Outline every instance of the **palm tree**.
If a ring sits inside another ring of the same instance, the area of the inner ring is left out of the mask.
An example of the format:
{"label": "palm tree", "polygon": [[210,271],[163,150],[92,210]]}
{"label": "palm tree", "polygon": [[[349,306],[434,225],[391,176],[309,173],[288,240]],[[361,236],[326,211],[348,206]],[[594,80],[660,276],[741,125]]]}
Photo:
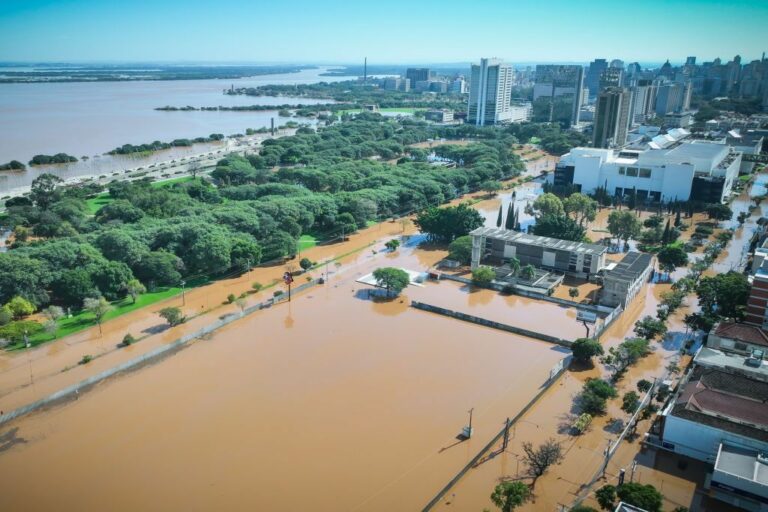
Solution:
{"label": "palm tree", "polygon": [[520,261],[516,257],[512,257],[509,261],[509,265],[512,271],[512,276],[517,276],[520,271],[521,266]]}
{"label": "palm tree", "polygon": [[520,273],[522,278],[526,280],[532,280],[535,276],[535,268],[530,264],[527,265],[521,269]]}

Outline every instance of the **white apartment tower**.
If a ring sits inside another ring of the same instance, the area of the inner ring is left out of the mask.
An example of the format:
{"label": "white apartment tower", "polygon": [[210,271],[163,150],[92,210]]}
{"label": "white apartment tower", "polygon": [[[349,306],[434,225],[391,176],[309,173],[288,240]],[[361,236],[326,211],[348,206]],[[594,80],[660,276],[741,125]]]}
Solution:
{"label": "white apartment tower", "polygon": [[513,68],[508,64],[496,59],[488,59],[482,58],[479,65],[474,63],[471,67],[470,91],[468,103],[468,117],[467,122],[478,126],[485,125],[491,125],[510,121],[512,115],[511,104],[511,98],[513,75]]}

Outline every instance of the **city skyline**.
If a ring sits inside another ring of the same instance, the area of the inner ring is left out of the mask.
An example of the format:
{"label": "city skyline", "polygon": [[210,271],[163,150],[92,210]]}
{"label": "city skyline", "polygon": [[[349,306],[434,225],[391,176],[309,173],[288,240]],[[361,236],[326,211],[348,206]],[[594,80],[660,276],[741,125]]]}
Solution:
{"label": "city skyline", "polygon": [[[467,24],[466,5],[451,1],[409,3],[397,0],[384,4],[348,6],[336,0],[313,2],[302,0],[283,5],[236,0],[220,10],[198,1],[167,0],[156,4],[143,0],[125,6],[97,0],[10,0],[0,5],[0,62],[284,62],[342,64],[357,63],[366,55],[371,63],[388,64],[473,62],[481,57],[496,57],[511,63],[586,63],[597,57],[616,58],[644,63],[683,62],[688,55],[697,55],[699,63],[719,57],[727,61],[739,53],[745,62],[759,58],[766,49],[761,29],[768,20],[768,3],[755,1],[731,2],[678,0],[671,2],[652,1],[632,5],[632,27],[642,27],[635,37],[628,37],[626,22],[613,14],[622,6],[601,0],[577,5],[558,0],[545,5],[531,2],[509,4],[496,0],[482,2],[472,7],[472,16],[483,20],[483,31],[473,32]],[[741,36],[735,40],[723,18],[738,15]],[[425,43],[442,37],[439,45]]]}

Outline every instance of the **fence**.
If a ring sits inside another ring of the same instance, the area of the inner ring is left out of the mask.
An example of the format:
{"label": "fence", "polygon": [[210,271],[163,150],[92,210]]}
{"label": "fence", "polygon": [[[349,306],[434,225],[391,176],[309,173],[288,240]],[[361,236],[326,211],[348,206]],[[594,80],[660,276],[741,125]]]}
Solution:
{"label": "fence", "polygon": [[[476,466],[482,457],[491,450],[496,443],[503,437],[507,427],[506,425],[452,478],[438,493],[437,493],[423,509],[422,512],[427,512],[433,509],[458,481],[471,469]],[[514,426],[559,379],[563,374],[570,363],[572,356],[566,356],[555,366],[550,374],[550,378],[545,383],[539,391],[511,420],[509,425]]]}
{"label": "fence", "polygon": [[559,345],[571,349],[572,341],[514,326],[490,320],[428,304],[423,303],[416,301],[411,301],[411,307],[422,310],[439,314],[468,322],[533,338],[543,341]]}
{"label": "fence", "polygon": [[[104,371],[34,402],[15,409],[0,416],[0,426],[35,411],[78,396],[80,391],[85,391],[94,385],[119,373],[136,369],[146,364],[157,361],[178,351],[194,340],[205,336],[245,316],[287,300],[287,293],[244,309],[242,314],[232,314],[216,321],[192,333],[182,336],[168,345],[164,345]],[[297,293],[323,282],[322,279],[310,281],[296,287],[292,293]]]}

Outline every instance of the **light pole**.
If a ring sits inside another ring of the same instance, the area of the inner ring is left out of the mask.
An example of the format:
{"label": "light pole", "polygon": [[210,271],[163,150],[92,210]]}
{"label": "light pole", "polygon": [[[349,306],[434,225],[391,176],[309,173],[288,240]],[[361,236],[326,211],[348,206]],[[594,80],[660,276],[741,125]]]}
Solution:
{"label": "light pole", "polygon": [[185,306],[185,284],[186,284],[184,280],[181,281],[182,292],[182,296],[183,304],[181,305]]}

